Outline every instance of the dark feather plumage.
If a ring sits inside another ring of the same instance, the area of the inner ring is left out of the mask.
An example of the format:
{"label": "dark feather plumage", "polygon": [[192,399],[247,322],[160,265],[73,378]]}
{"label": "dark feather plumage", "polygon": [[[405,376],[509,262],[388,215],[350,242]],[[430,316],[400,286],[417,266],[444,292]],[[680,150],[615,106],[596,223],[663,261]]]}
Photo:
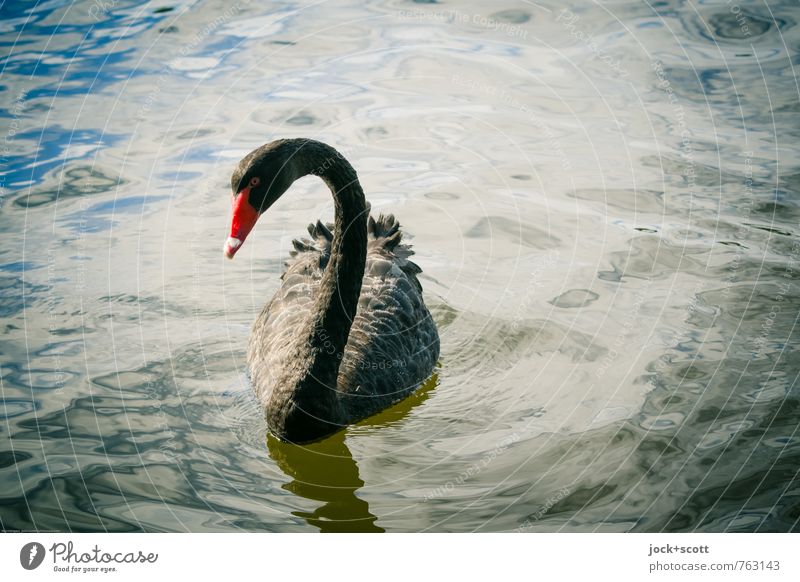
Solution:
{"label": "dark feather plumage", "polygon": [[[439,341],[436,327],[422,298],[422,287],[417,277],[422,269],[408,258],[414,254],[410,246],[402,243],[400,225],[393,215],[381,215],[376,219],[370,216],[368,223],[367,258],[357,313],[352,325],[339,370],[336,389],[348,423],[372,415],[409,395],[429,376],[438,359]],[[261,361],[255,385],[261,399],[266,402],[275,397],[271,392],[282,388],[274,384],[281,376],[269,372],[284,370],[295,352],[291,347],[297,339],[295,333],[313,313],[316,295],[331,252],[334,225],[318,222],[308,226],[309,238],[294,240],[281,287],[256,321],[251,346],[251,362],[259,353]]]}

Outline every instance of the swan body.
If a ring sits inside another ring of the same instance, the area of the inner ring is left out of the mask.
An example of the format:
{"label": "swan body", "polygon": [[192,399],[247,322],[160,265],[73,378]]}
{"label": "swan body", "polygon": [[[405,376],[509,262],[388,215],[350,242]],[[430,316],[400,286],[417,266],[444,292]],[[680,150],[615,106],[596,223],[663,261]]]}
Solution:
{"label": "swan body", "polygon": [[241,161],[232,178],[234,215],[225,253],[231,258],[239,249],[256,220],[300,175],[317,174],[329,185],[335,201],[335,224],[312,223],[308,228],[310,238],[296,240],[278,291],[264,308],[254,323],[248,350],[248,362],[254,389],[264,408],[268,428],[276,437],[289,442],[307,442],[322,439],[347,425],[377,413],[411,394],[431,375],[439,356],[439,334],[423,299],[418,266],[408,258],[414,253],[403,241],[399,222],[391,215],[372,218],[354,169],[336,150],[318,141],[301,139],[272,142],[252,152]]}

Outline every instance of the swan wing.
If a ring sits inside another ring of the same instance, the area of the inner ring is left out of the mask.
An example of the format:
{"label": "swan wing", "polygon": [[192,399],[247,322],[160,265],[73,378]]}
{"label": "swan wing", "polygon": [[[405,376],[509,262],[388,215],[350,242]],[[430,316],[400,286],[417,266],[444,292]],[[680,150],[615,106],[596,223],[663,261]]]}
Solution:
{"label": "swan wing", "polygon": [[281,286],[256,319],[250,339],[248,355],[253,383],[258,397],[264,402],[270,400],[281,373],[301,363],[297,350],[297,333],[314,312],[316,298],[324,270],[329,260],[332,235],[330,229],[321,223],[308,225],[310,239],[298,239],[293,241],[294,248],[285,264],[286,269],[281,278]]}
{"label": "swan wing", "polygon": [[338,387],[343,396],[345,407],[359,411],[358,417],[368,416],[402,399],[415,390],[427,377],[438,360],[439,340],[436,327],[423,300],[422,287],[416,276],[422,271],[409,257],[414,254],[410,246],[401,243],[402,235],[399,224],[393,215],[381,216],[376,220],[371,217],[368,222],[369,234],[366,266],[358,308],[349,337],[338,379]]}

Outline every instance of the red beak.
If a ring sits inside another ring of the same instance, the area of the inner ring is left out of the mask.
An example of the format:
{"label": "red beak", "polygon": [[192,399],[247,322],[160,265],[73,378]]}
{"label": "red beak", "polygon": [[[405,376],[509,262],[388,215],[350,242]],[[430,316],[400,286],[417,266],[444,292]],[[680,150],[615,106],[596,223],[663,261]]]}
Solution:
{"label": "red beak", "polygon": [[237,194],[232,203],[233,213],[229,238],[227,240],[224,247],[224,253],[226,257],[232,259],[235,254],[241,246],[259,218],[259,213],[252,206],[249,202],[250,186],[246,186]]}

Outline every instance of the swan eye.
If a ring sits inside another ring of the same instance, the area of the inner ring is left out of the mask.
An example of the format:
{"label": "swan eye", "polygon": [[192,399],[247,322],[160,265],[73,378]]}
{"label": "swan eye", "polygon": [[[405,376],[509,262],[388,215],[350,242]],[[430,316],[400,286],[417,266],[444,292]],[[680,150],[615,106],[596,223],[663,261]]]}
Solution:
{"label": "swan eye", "polygon": [[254,176],[250,179],[249,184],[250,187],[254,187],[258,186],[260,182],[260,178]]}

